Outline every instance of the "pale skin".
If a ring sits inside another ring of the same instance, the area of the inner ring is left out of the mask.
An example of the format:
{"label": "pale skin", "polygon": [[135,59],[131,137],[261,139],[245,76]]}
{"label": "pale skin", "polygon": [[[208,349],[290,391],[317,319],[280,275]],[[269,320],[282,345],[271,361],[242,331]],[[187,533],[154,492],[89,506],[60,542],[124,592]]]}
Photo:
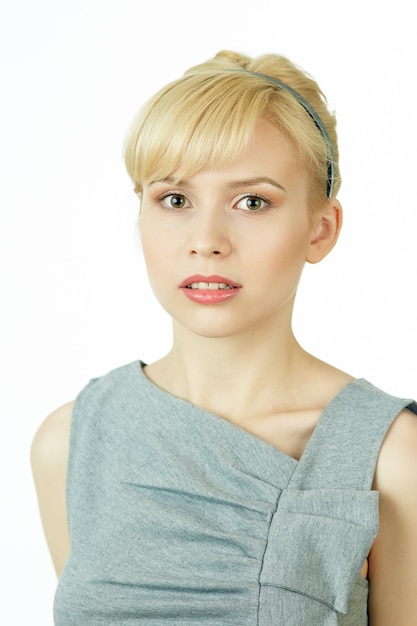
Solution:
{"label": "pale skin", "polygon": [[[280,132],[265,121],[259,121],[249,146],[235,161],[215,169],[204,170],[174,185],[171,180],[146,182],[143,193],[140,222],[143,249],[151,283],[157,297],[173,319],[173,347],[165,357],[145,368],[146,375],[160,387],[230,421],[299,460],[325,406],[353,377],[304,352],[293,335],[291,321],[295,295],[304,263],[316,263],[325,257],[336,243],[342,222],[342,212],[338,200],[331,199],[313,215],[308,204],[308,179],[296,156],[295,148]],[[413,496],[417,490],[417,418],[405,410],[394,422],[383,444],[378,460],[374,486],[380,493],[380,531],[361,573],[370,580],[369,623],[373,626],[409,626],[417,621],[417,500]],[[66,521],[65,484],[72,402],[48,416],[35,437],[32,449],[32,463],[44,529],[58,577],[69,554],[70,540]],[[237,296],[219,304],[204,305],[189,300],[179,287],[186,278],[196,274],[225,276],[240,286]]]}

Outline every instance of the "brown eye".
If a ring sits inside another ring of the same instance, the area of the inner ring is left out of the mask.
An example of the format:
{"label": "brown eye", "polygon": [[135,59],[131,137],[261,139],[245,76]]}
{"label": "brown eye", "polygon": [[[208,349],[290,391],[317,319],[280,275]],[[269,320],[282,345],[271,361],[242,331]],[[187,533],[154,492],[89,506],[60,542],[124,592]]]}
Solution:
{"label": "brown eye", "polygon": [[172,195],[169,201],[171,205],[175,208],[183,208],[185,205],[185,198],[182,196],[176,195]]}
{"label": "brown eye", "polygon": [[251,197],[246,199],[246,205],[248,209],[252,210],[256,210],[262,207],[262,202],[260,198],[255,197]]}
{"label": "brown eye", "polygon": [[236,205],[238,209],[253,211],[258,211],[264,208],[269,203],[262,198],[258,196],[246,196],[240,200]]}
{"label": "brown eye", "polygon": [[188,202],[186,197],[180,194],[168,194],[162,198],[162,202],[167,208],[180,209],[190,206],[186,203]]}

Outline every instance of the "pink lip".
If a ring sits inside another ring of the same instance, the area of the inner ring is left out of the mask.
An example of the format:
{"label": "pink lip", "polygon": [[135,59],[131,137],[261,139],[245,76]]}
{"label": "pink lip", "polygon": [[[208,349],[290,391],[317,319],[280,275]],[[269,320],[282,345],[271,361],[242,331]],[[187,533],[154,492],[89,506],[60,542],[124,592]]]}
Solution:
{"label": "pink lip", "polygon": [[[240,292],[241,285],[225,277],[218,275],[211,275],[207,276],[199,275],[194,275],[185,279],[180,285],[180,289],[189,300],[199,304],[216,304],[224,302],[236,296]],[[218,283],[223,283],[231,286],[235,288],[229,290],[221,289],[216,290],[208,289],[191,289],[187,286],[195,282]]]}

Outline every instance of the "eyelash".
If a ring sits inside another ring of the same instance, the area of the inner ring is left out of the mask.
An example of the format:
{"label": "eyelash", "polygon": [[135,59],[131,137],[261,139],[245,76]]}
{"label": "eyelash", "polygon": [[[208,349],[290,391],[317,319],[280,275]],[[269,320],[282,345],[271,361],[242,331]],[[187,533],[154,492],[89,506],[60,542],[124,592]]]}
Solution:
{"label": "eyelash", "polygon": [[235,205],[236,206],[243,201],[249,199],[255,199],[259,200],[263,202],[263,206],[259,208],[255,209],[240,209],[246,212],[250,212],[255,213],[260,212],[264,210],[272,204],[268,199],[258,194],[248,194],[243,196],[242,196]]}
{"label": "eyelash", "polygon": [[[255,193],[256,194],[248,194],[241,197],[234,205],[234,207],[239,208],[237,205],[243,201],[249,199],[255,199],[259,200],[263,203],[263,207],[252,209],[252,210],[248,208],[244,209],[239,209],[245,212],[249,212],[256,213],[260,212],[264,210],[272,204],[270,200],[260,195]],[[172,192],[168,192],[163,194],[157,198],[157,201],[163,204],[167,208],[173,210],[179,210],[189,208],[188,206],[176,207],[172,206],[168,206],[164,201],[168,199],[173,197],[182,198],[187,202],[189,202],[188,198],[184,194]]]}
{"label": "eyelash", "polygon": [[181,193],[172,192],[172,191],[163,194],[157,198],[157,201],[163,204],[165,208],[167,208],[173,210],[180,210],[184,208],[189,208],[187,207],[179,207],[169,206],[163,202],[168,198],[174,197],[183,198],[188,202],[189,202],[185,195]]}

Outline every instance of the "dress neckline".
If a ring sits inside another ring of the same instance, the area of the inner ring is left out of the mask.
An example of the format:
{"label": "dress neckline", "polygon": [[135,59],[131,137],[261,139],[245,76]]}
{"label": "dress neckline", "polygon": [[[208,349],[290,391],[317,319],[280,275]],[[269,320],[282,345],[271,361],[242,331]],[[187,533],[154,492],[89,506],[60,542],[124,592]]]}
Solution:
{"label": "dress neckline", "polygon": [[315,445],[314,443],[317,438],[317,432],[320,431],[331,418],[332,407],[336,402],[340,403],[344,396],[348,394],[352,387],[364,384],[368,384],[364,378],[356,378],[346,383],[334,397],[330,401],[321,413],[302,453],[299,459],[296,459],[279,448],[235,423],[215,413],[209,411],[160,387],[146,375],[144,368],[147,364],[141,361],[136,361],[134,364],[139,371],[139,375],[143,383],[155,394],[167,398],[178,405],[182,405],[192,408],[201,415],[212,420],[216,420],[222,427],[233,431],[245,439],[263,447],[292,463],[296,466],[300,463],[308,450]]}

